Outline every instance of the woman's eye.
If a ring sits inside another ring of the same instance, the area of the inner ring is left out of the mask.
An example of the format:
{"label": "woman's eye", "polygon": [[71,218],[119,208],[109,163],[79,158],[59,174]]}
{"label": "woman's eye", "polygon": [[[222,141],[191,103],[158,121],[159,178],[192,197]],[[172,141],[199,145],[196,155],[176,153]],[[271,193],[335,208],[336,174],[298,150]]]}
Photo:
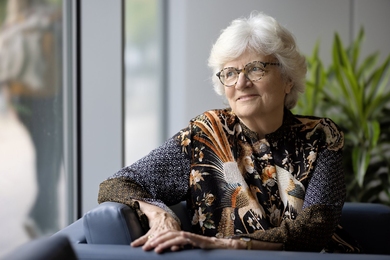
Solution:
{"label": "woman's eye", "polygon": [[250,71],[255,72],[263,71],[265,70],[261,67],[252,67]]}
{"label": "woman's eye", "polygon": [[232,71],[228,71],[227,73],[226,71],[225,77],[228,78],[234,77],[234,74],[236,74]]}

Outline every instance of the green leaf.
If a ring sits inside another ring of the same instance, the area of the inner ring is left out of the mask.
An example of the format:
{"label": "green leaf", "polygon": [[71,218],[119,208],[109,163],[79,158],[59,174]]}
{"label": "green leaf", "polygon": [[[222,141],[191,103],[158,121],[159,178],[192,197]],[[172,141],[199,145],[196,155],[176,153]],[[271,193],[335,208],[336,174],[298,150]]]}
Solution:
{"label": "green leaf", "polygon": [[364,178],[369,164],[370,158],[370,154],[365,150],[360,147],[355,147],[353,150],[353,157],[352,155],[353,162],[353,166],[354,170],[357,180],[358,186],[363,187]]}
{"label": "green leaf", "polygon": [[[389,83],[390,79],[390,55],[389,55],[382,65],[376,70],[374,71],[368,80],[365,87],[369,90],[368,96],[367,99],[367,105],[370,106],[374,101],[375,100],[381,99],[381,96],[385,90]],[[371,112],[371,109],[367,110]]]}
{"label": "green leaf", "polygon": [[378,121],[377,120],[373,120],[375,121],[372,121],[372,126],[371,124],[372,131],[371,148],[372,148],[376,147],[380,136],[381,131],[380,129],[380,125]]}
{"label": "green leaf", "polygon": [[362,26],[357,37],[351,47],[352,52],[352,56],[351,58],[352,62],[352,66],[354,70],[355,71],[357,67],[358,61],[359,58],[361,45],[364,39],[364,29]]}
{"label": "green leaf", "polygon": [[340,85],[342,91],[345,96],[348,96],[348,92],[345,85],[341,72],[343,64],[343,59],[340,57],[343,56],[343,49],[341,45],[342,45],[339,38],[338,34],[336,32],[335,37],[335,42],[334,40],[332,55],[333,53],[333,68],[331,69]]}
{"label": "green leaf", "polygon": [[352,66],[348,58],[347,52],[344,48],[340,38],[336,32],[335,39],[333,53],[336,77],[342,89],[344,96],[348,97],[352,96],[352,98],[348,98],[347,101],[350,105],[355,107],[358,113],[361,113],[360,104],[362,104],[362,94],[357,82],[356,78],[355,78]]}
{"label": "green leaf", "polygon": [[367,73],[368,75],[372,74],[373,69],[376,64],[378,60],[379,54],[378,52],[375,53],[370,55],[364,59],[356,73],[357,73],[357,77],[359,80],[364,78]]}
{"label": "green leaf", "polygon": [[389,104],[390,98],[390,93],[388,93],[381,96],[378,96],[372,101],[371,102],[367,108],[366,114],[367,114],[366,118],[373,118],[377,117],[387,104]]}

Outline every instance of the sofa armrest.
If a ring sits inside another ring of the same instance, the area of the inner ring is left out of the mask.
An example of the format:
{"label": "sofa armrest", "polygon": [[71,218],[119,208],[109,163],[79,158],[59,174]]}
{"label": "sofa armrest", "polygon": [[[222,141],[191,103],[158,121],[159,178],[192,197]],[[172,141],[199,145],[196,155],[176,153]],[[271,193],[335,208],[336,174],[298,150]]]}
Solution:
{"label": "sofa armrest", "polygon": [[105,202],[88,212],[83,217],[83,229],[85,234],[86,240],[88,244],[122,244],[129,245],[134,240],[143,235],[144,233],[137,216],[136,212],[126,205],[114,202]]}
{"label": "sofa armrest", "polygon": [[358,243],[362,246],[364,253],[373,254],[390,254],[390,207],[385,205],[370,203],[355,203],[349,202],[344,205],[340,224],[352,237],[356,239]]}
{"label": "sofa armrest", "polygon": [[7,260],[27,260],[25,259],[36,260],[44,259],[47,260],[74,260],[78,259],[74,250],[69,240],[66,236],[58,235],[50,237],[44,237],[38,238],[23,244],[18,247],[7,255],[0,259]]}

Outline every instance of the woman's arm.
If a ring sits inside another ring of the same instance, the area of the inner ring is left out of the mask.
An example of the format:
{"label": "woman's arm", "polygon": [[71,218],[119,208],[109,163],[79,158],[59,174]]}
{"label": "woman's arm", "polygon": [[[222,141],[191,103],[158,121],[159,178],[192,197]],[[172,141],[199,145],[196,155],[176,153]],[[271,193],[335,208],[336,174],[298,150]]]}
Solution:
{"label": "woman's arm", "polygon": [[242,239],[226,239],[213,237],[209,237],[187,232],[181,231],[167,231],[159,233],[155,236],[151,237],[148,241],[142,248],[147,251],[153,250],[157,253],[161,253],[169,249],[173,251],[177,251],[186,246],[189,245],[196,248],[209,249],[239,249],[262,250],[283,250],[283,243],[276,243],[253,240],[246,241]]}
{"label": "woman's arm", "polygon": [[190,160],[188,155],[183,153],[178,138],[175,136],[168,140],[162,145],[156,149],[151,151],[148,155],[131,165],[123,168],[112,176],[101,183],[98,198],[99,203],[106,201],[115,201],[127,204],[132,200],[141,200],[159,206],[163,203],[169,205],[167,206],[176,204],[184,199],[187,193],[189,185]]}
{"label": "woman's arm", "polygon": [[178,219],[168,206],[176,204],[185,199],[188,191],[189,179],[189,167],[190,163],[188,155],[182,152],[179,139],[175,136],[168,140],[160,147],[152,151],[146,156],[130,166],[124,168],[100,184],[98,202],[111,201],[122,203],[134,208],[136,201],[140,206],[140,210],[146,215],[150,229],[147,234],[134,242],[134,246],[139,246],[146,242],[148,236],[154,233],[169,230],[180,230],[180,225]]}

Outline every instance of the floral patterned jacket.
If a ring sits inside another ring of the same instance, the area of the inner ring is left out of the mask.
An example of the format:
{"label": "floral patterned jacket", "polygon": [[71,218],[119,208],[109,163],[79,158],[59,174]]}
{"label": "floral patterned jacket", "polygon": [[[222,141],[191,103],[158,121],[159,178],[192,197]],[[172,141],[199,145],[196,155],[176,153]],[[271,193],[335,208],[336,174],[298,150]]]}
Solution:
{"label": "floral patterned jacket", "polygon": [[346,193],[342,164],[343,135],[331,119],[294,115],[285,108],[283,123],[278,130],[259,139],[256,133],[247,128],[230,109],[209,110],[191,120],[189,126],[178,133],[148,155],[131,165],[122,169],[100,184],[99,202],[114,201],[131,205],[133,199],[143,200],[169,210],[168,207],[186,199],[192,221],[193,232],[204,235],[225,238],[236,236],[244,236],[264,241],[283,243],[286,250],[312,251],[321,251],[332,239],[338,239],[334,234],[340,217]]}

